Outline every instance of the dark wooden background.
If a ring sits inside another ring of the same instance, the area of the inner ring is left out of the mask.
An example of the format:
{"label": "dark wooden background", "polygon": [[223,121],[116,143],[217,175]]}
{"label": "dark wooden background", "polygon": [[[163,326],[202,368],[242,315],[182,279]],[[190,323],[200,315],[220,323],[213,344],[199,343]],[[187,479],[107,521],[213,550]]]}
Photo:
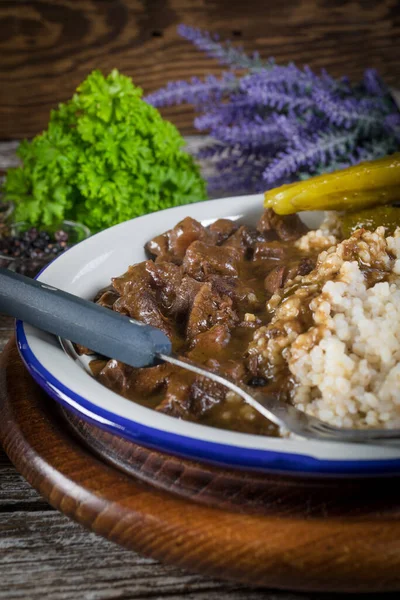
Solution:
{"label": "dark wooden background", "polygon": [[[376,67],[390,84],[394,85],[400,81],[400,2],[396,0],[181,0],[0,0],[0,139],[15,139],[36,134],[46,126],[50,109],[70,97],[78,83],[95,67],[107,72],[116,67],[129,76],[148,93],[170,80],[208,73],[219,73],[221,68],[177,35],[176,25],[184,23],[220,33],[222,38],[229,38],[251,51],[258,50],[262,57],[274,56],[281,63],[293,60],[300,64],[307,63],[317,69],[325,66],[333,76],[347,75],[358,79],[366,67]],[[192,113],[188,107],[170,108],[164,112],[186,134],[191,132]]]}

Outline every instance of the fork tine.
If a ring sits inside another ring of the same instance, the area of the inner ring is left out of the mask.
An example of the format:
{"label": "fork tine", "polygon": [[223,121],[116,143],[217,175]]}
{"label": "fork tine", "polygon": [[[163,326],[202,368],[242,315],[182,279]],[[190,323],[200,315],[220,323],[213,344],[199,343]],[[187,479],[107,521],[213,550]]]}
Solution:
{"label": "fork tine", "polygon": [[182,358],[175,355],[165,355],[159,354],[159,358],[175,365],[193,372],[223,385],[238,394],[247,403],[265,417],[280,427],[283,431],[288,431],[298,436],[309,439],[353,443],[385,443],[400,441],[400,429],[385,430],[381,429],[363,430],[346,429],[333,426],[301,411],[295,407],[272,396],[268,396],[247,386],[239,384],[210,370],[202,365],[200,366],[186,357]]}
{"label": "fork tine", "polygon": [[235,382],[226,377],[212,371],[208,368],[204,366],[200,366],[186,357],[182,358],[174,354],[166,355],[159,353],[158,357],[163,360],[172,364],[200,375],[223,385],[242,397],[245,402],[251,406],[266,418],[280,427],[285,427],[285,421],[279,416],[279,411],[275,410],[272,401],[270,400],[271,408],[268,403],[264,404],[257,401],[251,390],[247,389],[247,386],[242,385]]}

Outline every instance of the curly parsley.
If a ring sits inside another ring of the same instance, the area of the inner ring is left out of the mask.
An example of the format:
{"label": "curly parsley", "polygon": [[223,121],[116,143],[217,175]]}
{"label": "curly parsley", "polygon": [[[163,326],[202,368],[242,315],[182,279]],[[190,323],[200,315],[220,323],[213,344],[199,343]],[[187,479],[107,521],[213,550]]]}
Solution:
{"label": "curly parsley", "polygon": [[173,206],[202,200],[206,198],[205,184],[192,157],[181,149],[185,142],[175,127],[163,119],[157,110],[140,99],[143,91],[133,85],[131,79],[114,70],[105,78],[100,71],[93,71],[78,88],[72,99],[51,113],[48,129],[30,141],[22,142],[17,152],[24,166],[8,170],[5,186],[5,197],[16,204],[16,219],[26,221],[35,226],[48,226],[63,219],[79,220],[94,232],[136,216]]}

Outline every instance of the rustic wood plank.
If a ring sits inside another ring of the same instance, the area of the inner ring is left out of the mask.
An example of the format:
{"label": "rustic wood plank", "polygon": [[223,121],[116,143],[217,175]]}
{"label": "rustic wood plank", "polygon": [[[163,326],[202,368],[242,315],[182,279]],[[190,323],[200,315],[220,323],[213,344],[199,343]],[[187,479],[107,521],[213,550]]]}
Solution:
{"label": "rustic wood plank", "polygon": [[[4,451],[0,449],[0,477],[1,481],[0,490],[0,515],[16,512],[31,511],[54,511],[42,497],[19,475],[14,467],[9,460]],[[2,531],[2,527],[0,523],[0,531]]]}
{"label": "rustic wood plank", "polygon": [[[88,532],[50,507],[30,485],[20,476],[0,448],[0,573],[0,600],[41,600],[46,597],[52,600],[88,600],[166,598],[173,600],[183,597],[196,600],[330,600],[326,594],[296,594],[246,588],[190,574],[174,568],[164,566],[151,559],[141,557]],[[367,595],[366,600],[374,600],[378,595]],[[360,600],[365,595],[355,597]]]}
{"label": "rustic wood plank", "polygon": [[190,598],[215,600],[219,599],[248,600],[258,599],[273,600],[289,600],[292,595],[251,590],[186,573],[174,568],[161,566],[155,561],[125,550],[91,533],[54,511],[25,512],[0,513],[0,570],[2,574],[0,581],[0,599],[9,600],[13,599],[36,600],[48,598],[52,600],[101,599],[125,598],[134,599],[167,597],[171,600],[183,596]]}
{"label": "rustic wood plank", "polygon": [[5,173],[8,168],[17,166],[20,164],[17,156],[15,152],[19,144],[15,139],[14,141],[4,142],[0,142],[0,174]]}
{"label": "rustic wood plank", "polygon": [[[148,93],[172,80],[222,72],[217,62],[209,59],[177,35],[176,26],[181,22],[220,33],[222,39],[229,38],[249,51],[257,50],[263,58],[274,56],[280,64],[293,60],[300,64],[308,63],[317,70],[324,66],[334,76],[348,75],[358,79],[366,67],[376,67],[390,85],[400,79],[400,4],[394,0],[356,3],[349,0],[339,2],[304,0],[288,0],[284,3],[230,0],[193,0],[154,0],[148,3],[137,0],[120,0],[113,2],[98,0],[54,0],[50,3],[43,0],[27,0],[19,2],[4,0],[0,5],[0,139],[13,139],[33,135],[46,127],[50,110],[71,96],[78,83],[95,67],[108,72],[115,66],[130,76]],[[185,133],[192,131],[193,111],[186,107],[170,108],[163,113]]]}
{"label": "rustic wood plank", "polygon": [[12,333],[13,325],[14,322],[12,318],[5,316],[0,313],[0,353],[1,353],[6,343],[10,337]]}
{"label": "rustic wood plank", "polygon": [[[0,344],[5,341],[6,337],[4,336],[10,337],[10,333],[13,327],[13,319],[10,317],[3,315],[0,312],[0,333],[1,331],[0,338]],[[3,346],[0,345],[1,350]]]}
{"label": "rustic wood plank", "polygon": [[[4,512],[4,507],[14,507],[21,502],[26,505],[33,503],[31,502],[47,505],[39,495],[17,472],[0,446],[0,513]],[[12,333],[13,319],[0,314],[0,355]],[[0,165],[2,157],[2,150],[0,146]]]}

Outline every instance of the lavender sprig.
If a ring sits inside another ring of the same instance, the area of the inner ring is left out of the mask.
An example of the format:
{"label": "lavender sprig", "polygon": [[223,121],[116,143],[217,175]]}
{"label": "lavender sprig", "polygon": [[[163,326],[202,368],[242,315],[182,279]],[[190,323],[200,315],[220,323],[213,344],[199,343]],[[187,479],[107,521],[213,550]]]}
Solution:
{"label": "lavender sprig", "polygon": [[209,56],[218,60],[220,64],[236,69],[255,69],[257,70],[269,65],[271,63],[262,61],[256,52],[251,56],[246,55],[242,48],[236,48],[228,41],[221,43],[217,34],[212,35],[208,32],[204,32],[199,29],[182,24],[177,27],[178,32],[181,36],[194,44],[199,49],[203,51]]}
{"label": "lavender sprig", "polygon": [[216,102],[233,90],[238,89],[239,85],[234,75],[230,73],[226,73],[220,78],[210,75],[203,80],[193,77],[189,82],[183,81],[169,82],[166,87],[146,96],[145,100],[150,104],[156,107],[162,107],[181,104],[185,103],[200,106],[204,103]]}
{"label": "lavender sprig", "polygon": [[[208,147],[203,147],[198,156],[211,159],[215,165],[216,175],[208,179],[209,191],[226,190],[229,182],[231,193],[256,192],[288,182],[381,157],[400,149],[400,113],[387,87],[374,69],[367,69],[361,82],[352,85],[346,77],[336,80],[323,70],[318,76],[307,66],[300,68],[292,63],[285,66],[276,65],[273,59],[263,62],[258,55],[249,56],[228,42],[221,43],[218,37],[181,24],[178,29],[179,33],[200,49],[230,68],[219,77],[209,76],[202,80],[195,78],[189,81],[174,82],[148,96],[145,100],[158,107],[184,103],[193,104],[197,112],[194,124],[199,131],[207,131],[213,139]],[[234,69],[245,69],[245,73],[238,76]]]}
{"label": "lavender sprig", "polygon": [[342,98],[338,96],[334,97],[325,90],[317,88],[313,94],[315,105],[319,107],[320,111],[324,113],[328,119],[330,123],[338,127],[343,127],[350,130],[355,127],[359,128],[364,134],[372,134],[376,131],[381,130],[382,108],[382,102],[380,98],[365,98],[357,99],[354,97]]}
{"label": "lavender sprig", "polygon": [[222,125],[218,125],[210,127],[210,132],[212,136],[227,145],[247,147],[258,147],[269,144],[272,145],[277,143],[282,144],[283,138],[287,137],[287,131],[284,124],[285,118],[283,115],[277,117],[273,114],[269,119],[263,120],[260,116],[256,115],[253,121],[240,122],[236,125],[234,124],[230,126]]}
{"label": "lavender sprig", "polygon": [[263,177],[268,186],[274,185],[276,181],[292,181],[297,173],[306,170],[311,173],[316,171],[316,168],[328,165],[337,161],[352,151],[356,146],[356,135],[349,135],[347,131],[343,130],[335,133],[322,133],[309,136],[309,139],[302,138],[298,140],[285,152],[281,152],[271,162],[263,173]]}
{"label": "lavender sprig", "polygon": [[364,73],[363,81],[363,85],[367,93],[376,96],[386,96],[390,93],[387,87],[380,77],[378,73],[375,69],[366,69]]}

